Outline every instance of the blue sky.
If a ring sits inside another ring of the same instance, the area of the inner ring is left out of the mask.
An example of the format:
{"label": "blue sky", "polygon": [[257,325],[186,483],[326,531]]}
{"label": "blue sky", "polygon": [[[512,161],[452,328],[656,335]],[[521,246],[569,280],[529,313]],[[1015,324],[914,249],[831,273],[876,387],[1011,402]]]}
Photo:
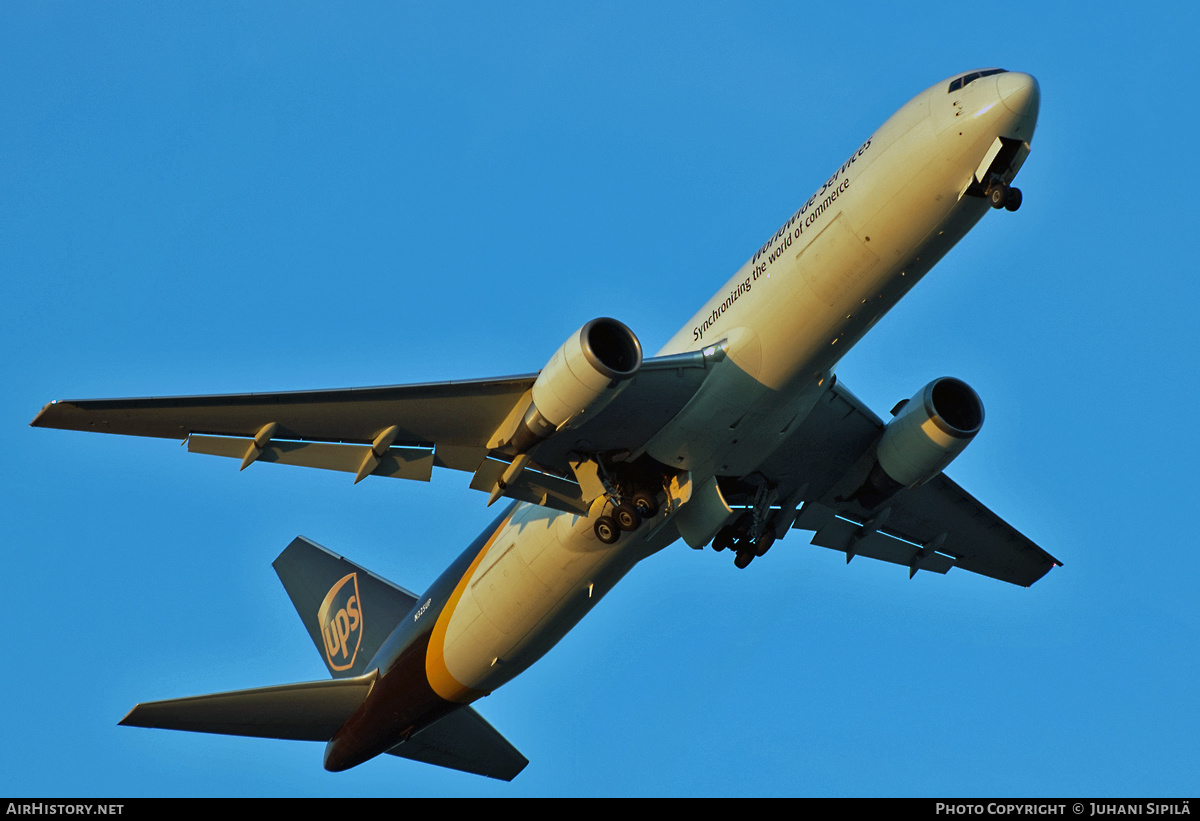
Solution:
{"label": "blue sky", "polygon": [[[3,693],[8,716],[0,793],[36,795],[1170,795],[1195,793],[1200,765],[1195,513],[1197,363],[1194,156],[1197,11],[1181,3],[996,9],[928,4],[588,4],[107,4],[9,2],[0,7],[0,284],[2,515],[11,603]],[[117,728],[135,702],[323,677],[323,669],[269,563],[301,533],[412,589],[423,589],[492,517],[463,474],[438,475],[429,485],[348,476],[192,455],[172,442],[31,429],[26,425],[49,399],[281,390],[430,381],[535,371],[584,320],[615,315],[655,351],[884,119],[917,92],[953,73],[990,64],[1031,72],[1042,84],[1042,111],[1017,214],[992,213],[838,366],[839,377],[880,413],[940,374],[968,380],[987,405],[985,430],[948,473],[1066,564],[1028,591],[959,572],[921,575],[809,546],[798,531],[742,573],[727,555],[675,545],[639,566],[545,660],[477,706],[533,763],[510,785],[384,757],[341,775],[321,770],[322,745]]]}

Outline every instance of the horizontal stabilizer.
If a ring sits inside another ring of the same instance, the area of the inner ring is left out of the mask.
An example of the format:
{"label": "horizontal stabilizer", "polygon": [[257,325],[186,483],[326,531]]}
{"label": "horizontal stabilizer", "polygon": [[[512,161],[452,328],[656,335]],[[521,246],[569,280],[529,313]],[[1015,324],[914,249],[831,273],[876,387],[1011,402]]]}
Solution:
{"label": "horizontal stabilizer", "polygon": [[267,738],[318,741],[328,741],[362,704],[374,683],[377,671],[358,677],[292,684],[138,704],[121,720],[120,725]]}
{"label": "horizontal stabilizer", "polygon": [[523,755],[471,707],[465,707],[450,714],[387,752],[392,755],[474,774],[510,781],[526,767],[528,761]]}

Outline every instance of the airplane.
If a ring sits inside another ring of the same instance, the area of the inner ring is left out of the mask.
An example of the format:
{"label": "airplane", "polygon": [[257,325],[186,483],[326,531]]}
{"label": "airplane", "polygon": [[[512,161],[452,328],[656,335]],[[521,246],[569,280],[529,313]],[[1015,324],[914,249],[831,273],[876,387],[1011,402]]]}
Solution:
{"label": "airplane", "polygon": [[138,704],[120,724],[261,737],[323,741],[325,769],[340,772],[385,753],[511,781],[529,762],[470,705],[520,674],[553,647],[635,564],[680,539],[691,547],[731,551],[736,567],[744,569],[794,529],[809,531],[813,545],[905,566],[910,574],[960,569],[1028,587],[1061,563],[949,479],[942,471],[980,432],[985,412],[977,392],[958,378],[937,378],[894,407],[885,423],[833,375],[837,363],[989,210],[1017,211],[1023,194],[1011,184],[1028,156],[1039,110],[1040,88],[1032,75],[990,68],[956,74],[918,94],[866,139],[653,357],[645,357],[635,333],[615,318],[592,318],[563,343],[538,373],[501,378],[368,388],[234,395],[51,402],[34,418],[33,426],[186,440],[189,452],[235,458],[242,467],[268,462],[348,472],[356,484],[369,476],[429,481],[435,468],[469,472],[471,487],[509,505],[425,592],[416,595],[299,536],[273,564],[330,674],[331,679]]}

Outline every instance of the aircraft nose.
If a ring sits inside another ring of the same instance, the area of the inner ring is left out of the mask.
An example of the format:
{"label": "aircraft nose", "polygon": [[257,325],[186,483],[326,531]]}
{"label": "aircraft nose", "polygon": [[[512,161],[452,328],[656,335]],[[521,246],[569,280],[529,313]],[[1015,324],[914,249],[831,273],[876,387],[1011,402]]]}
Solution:
{"label": "aircraft nose", "polygon": [[997,90],[1003,104],[1011,111],[1019,116],[1036,118],[1040,101],[1040,89],[1036,79],[1031,75],[1018,72],[1007,72],[997,76]]}

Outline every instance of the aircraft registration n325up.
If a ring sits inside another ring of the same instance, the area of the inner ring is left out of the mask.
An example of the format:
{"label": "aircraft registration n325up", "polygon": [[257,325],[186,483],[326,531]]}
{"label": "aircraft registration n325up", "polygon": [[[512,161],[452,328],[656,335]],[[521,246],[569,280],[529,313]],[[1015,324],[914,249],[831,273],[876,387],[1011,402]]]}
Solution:
{"label": "aircraft registration n325up", "polygon": [[677,540],[731,552],[742,569],[793,529],[811,531],[814,545],[926,571],[944,573],[955,567],[1028,587],[1059,562],[948,479],[942,471],[980,431],[985,412],[977,393],[957,378],[936,379],[896,407],[885,424],[832,375],[836,362],[990,209],[1018,210],[1022,194],[1010,184],[1028,155],[1039,107],[1039,87],[1031,75],[988,68],[951,77],[914,97],[863,142],[654,357],[644,359],[637,336],[614,318],[593,319],[565,341],[538,374],[472,381],[289,393],[51,402],[32,425],[187,440],[190,451],[254,462],[273,462],[371,475],[429,481],[434,467],[469,472],[472,488],[512,503],[422,595],[414,595],[299,536],[274,563],[332,679],[139,704],[121,722],[127,725],[326,742],[325,768],[340,771],[386,753],[504,779],[512,779],[528,762],[469,705],[524,671],[561,639],[636,563]]}

